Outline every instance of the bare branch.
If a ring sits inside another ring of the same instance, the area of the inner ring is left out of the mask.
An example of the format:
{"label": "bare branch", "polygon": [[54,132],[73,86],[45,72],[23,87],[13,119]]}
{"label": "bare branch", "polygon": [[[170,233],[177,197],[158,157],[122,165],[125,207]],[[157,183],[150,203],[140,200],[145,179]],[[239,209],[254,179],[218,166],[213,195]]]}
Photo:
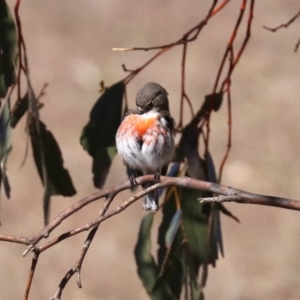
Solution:
{"label": "bare branch", "polygon": [[[255,194],[233,188],[232,187],[210,182],[203,181],[187,177],[172,177],[160,176],[160,182],[154,184],[148,188],[137,193],[130,198],[117,208],[108,211],[110,205],[117,194],[131,187],[131,184],[129,180],[105,191],[84,198],[62,212],[34,237],[30,238],[17,237],[5,235],[0,235],[0,240],[30,245],[26,252],[32,250],[34,254],[26,288],[24,299],[28,299],[28,296],[39,254],[67,238],[79,233],[93,228],[88,235],[80,254],[75,264],[66,274],[61,281],[56,291],[51,299],[60,299],[63,290],[71,277],[76,273],[78,274],[77,283],[80,288],[82,286],[80,275],[82,263],[97,231],[100,224],[104,221],[121,212],[146,194],[156,189],[174,186],[182,188],[195,189],[206,191],[225,196],[226,197],[217,197],[200,199],[201,203],[206,202],[224,202],[232,201],[240,203],[245,203],[271,206],[300,211],[300,200],[295,200],[270,196]],[[96,200],[106,197],[98,217],[86,224],[63,234],[55,238],[49,242],[40,246],[35,245],[43,238],[46,237],[64,220],[88,204]],[[154,175],[147,175],[136,178],[136,186],[146,182],[154,182]]]}
{"label": "bare branch", "polygon": [[[60,299],[63,290],[66,285],[71,277],[76,273],[77,273],[77,284],[79,288],[82,288],[81,277],[81,269],[83,261],[90,246],[97,231],[99,227],[99,223],[98,226],[95,227],[90,231],[84,244],[80,255],[76,262],[75,266],[70,269],[61,281],[56,291],[52,297],[51,296],[50,300]],[[108,197],[104,203],[99,215],[102,216],[105,214],[114,197],[110,196],[112,197]]]}
{"label": "bare branch", "polygon": [[[263,26],[263,28],[272,32],[275,32],[280,29],[284,28],[288,28],[300,15],[300,11],[298,11],[296,15],[295,15],[287,22],[279,25],[273,28],[265,26]],[[295,45],[294,52],[297,52],[300,44],[300,37]]]}
{"label": "bare branch", "polygon": [[32,259],[32,262],[26,286],[26,289],[24,295],[23,300],[27,300],[28,298],[30,289],[36,267],[38,261],[39,255],[38,253],[34,253],[34,255]]}
{"label": "bare branch", "polygon": [[147,47],[138,47],[114,48],[111,50],[116,51],[130,51],[134,50],[141,51],[158,50],[161,49],[170,48],[174,46],[185,44],[192,41],[196,40],[199,34],[202,29],[207,23],[209,19],[215,15],[225,7],[225,5],[231,0],[224,0],[220,5],[216,7],[217,3],[217,1],[213,1],[212,5],[209,10],[209,12],[204,20],[203,20],[186,32],[181,38],[174,42],[167,44],[157,46]]}
{"label": "bare branch", "polygon": [[296,15],[295,15],[286,23],[281,24],[273,28],[265,26],[262,27],[272,32],[275,32],[280,29],[284,28],[288,28],[300,15],[300,11],[298,11]]}
{"label": "bare branch", "polygon": [[226,196],[214,197],[200,198],[196,199],[202,204],[205,203],[226,202],[237,202],[242,200],[242,198],[238,196],[234,195],[232,196]]}
{"label": "bare branch", "polygon": [[[113,51],[120,51],[141,50],[145,51],[154,50],[159,50],[155,55],[150,58],[147,62],[140,67],[134,70],[128,70],[124,64],[122,66],[124,71],[130,73],[124,80],[125,85],[129,83],[135,76],[159,56],[173,47],[179,45],[186,44],[195,40],[196,40],[201,31],[205,25],[207,25],[208,20],[215,15],[225,7],[229,0],[225,0],[217,6],[218,1],[214,0],[205,19],[201,21],[195,26],[189,30],[178,40],[174,42],[167,44],[158,46],[150,47],[125,47],[113,48]],[[186,97],[189,104],[189,99]]]}
{"label": "bare branch", "polygon": [[26,245],[30,245],[30,240],[28,238],[15,236],[10,235],[0,234],[0,241],[12,242],[13,243],[18,243]]}
{"label": "bare branch", "polygon": [[295,46],[294,52],[297,52],[300,45],[300,37],[299,39]]}

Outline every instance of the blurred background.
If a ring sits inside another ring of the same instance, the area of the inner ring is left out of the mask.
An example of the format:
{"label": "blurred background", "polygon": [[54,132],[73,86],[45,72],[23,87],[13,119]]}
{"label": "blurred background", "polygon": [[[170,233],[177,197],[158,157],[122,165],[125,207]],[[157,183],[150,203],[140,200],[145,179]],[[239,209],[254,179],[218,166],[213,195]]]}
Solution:
{"label": "blurred background", "polygon": [[[102,79],[109,86],[126,76],[120,66],[124,63],[130,70],[141,66],[155,52],[112,52],[113,47],[153,46],[173,42],[206,16],[211,1],[137,1],[129,0],[99,1],[95,0],[45,1],[22,1],[20,12],[29,61],[31,79],[37,95],[44,83],[49,83],[46,95],[41,99],[45,106],[41,111],[41,118],[56,137],[63,153],[65,167],[69,170],[78,193],[72,198],[52,197],[50,220],[74,202],[96,191],[92,184],[91,159],[78,142],[81,130],[88,120],[90,110],[99,96],[99,83]],[[272,27],[288,21],[299,8],[299,1],[264,0],[256,2],[251,39],[232,78],[233,122],[233,146],[223,174],[223,184],[256,193],[300,199],[299,185],[300,181],[300,98],[299,69],[300,53],[293,53],[294,47],[300,36],[299,19],[287,29],[272,33],[263,29],[264,25]],[[260,206],[236,204],[226,204],[227,208],[241,220],[240,225],[227,217],[221,216],[226,257],[219,260],[215,269],[210,268],[208,281],[205,291],[206,299],[256,300],[269,299],[300,299],[300,239],[300,212]],[[75,275],[63,291],[63,299],[149,299],[137,275],[133,252],[141,219],[145,214],[139,201],[123,212],[102,224],[84,262],[82,270],[82,289],[77,288]],[[13,150],[8,161],[8,173],[12,190],[11,200],[1,199],[1,233],[31,237],[43,227],[42,200],[43,190],[30,150],[25,165],[21,168],[26,146],[25,117],[13,132]],[[186,79],[187,91],[196,111],[201,104],[205,95],[211,93],[218,68],[239,12],[240,1],[231,1],[223,11],[211,19],[197,40],[188,46]],[[48,299],[55,291],[62,277],[74,265],[86,237],[85,232],[69,239],[45,252],[40,258],[29,299]],[[130,104],[134,105],[136,91],[149,81],[158,82],[169,91],[172,115],[178,120],[180,89],[181,46],[162,55],[136,77],[127,88]],[[1,242],[0,253],[0,299],[22,299],[32,256],[23,257],[24,246]],[[227,106],[223,105],[222,110],[212,116],[211,150],[217,169],[226,150],[227,138]],[[103,202],[99,201],[87,207],[63,223],[50,237],[79,226],[96,217]],[[122,162],[116,156],[104,189],[125,181],[126,175]],[[112,208],[120,204],[132,194],[127,190],[115,199]],[[240,28],[237,44],[243,41],[246,22]],[[155,219],[157,227],[161,216],[159,211]],[[189,112],[186,108],[185,122],[189,120]],[[12,9],[16,1],[8,0]],[[152,238],[155,252],[156,236]]]}

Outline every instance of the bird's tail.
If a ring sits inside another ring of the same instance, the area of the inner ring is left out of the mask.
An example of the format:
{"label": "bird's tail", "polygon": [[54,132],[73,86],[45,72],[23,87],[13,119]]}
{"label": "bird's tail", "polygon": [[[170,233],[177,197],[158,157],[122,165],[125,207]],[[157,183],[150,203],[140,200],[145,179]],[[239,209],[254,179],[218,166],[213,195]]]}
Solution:
{"label": "bird's tail", "polygon": [[[145,197],[143,205],[144,210],[155,211],[159,210],[158,209],[158,191],[157,189],[153,191],[152,191],[145,195]],[[145,183],[143,186],[144,190],[145,189],[151,186],[153,184],[149,183]]]}

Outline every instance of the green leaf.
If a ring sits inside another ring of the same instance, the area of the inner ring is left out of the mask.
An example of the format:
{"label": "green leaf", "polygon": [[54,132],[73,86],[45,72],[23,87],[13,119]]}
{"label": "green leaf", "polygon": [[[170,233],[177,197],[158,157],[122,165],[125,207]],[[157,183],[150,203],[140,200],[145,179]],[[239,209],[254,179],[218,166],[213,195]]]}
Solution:
{"label": "green leaf", "polygon": [[[163,207],[163,219],[159,228],[159,232],[158,241],[159,245],[158,254],[158,262],[160,271],[159,275],[158,282],[162,280],[167,283],[175,297],[179,300],[182,288],[182,266],[180,260],[178,256],[178,252],[181,246],[182,239],[176,234],[179,231],[181,211],[180,210],[176,210],[174,193],[172,194],[168,200],[168,201]],[[169,188],[168,190],[166,194],[168,194]]]}
{"label": "green leaf", "polygon": [[101,188],[104,184],[113,158],[116,152],[115,147],[115,136],[121,121],[124,86],[124,82],[121,81],[106,89],[97,101],[91,111],[90,115],[90,119],[87,125],[83,129],[80,140],[80,142],[83,147],[93,158],[93,166],[92,168],[94,177],[93,179],[95,187]]}
{"label": "green leaf", "polygon": [[171,249],[174,239],[179,227],[181,220],[182,212],[181,210],[177,210],[175,214],[173,216],[165,237],[165,244],[168,249]]}
{"label": "green leaf", "polygon": [[46,224],[49,216],[50,202],[50,196],[56,195],[69,196],[73,196],[76,192],[68,171],[64,168],[62,154],[58,144],[50,130],[47,130],[45,124],[41,121],[36,121],[36,117],[32,116],[29,125],[29,130],[33,152],[35,163],[42,182],[46,189],[44,197],[44,208],[45,222]]}
{"label": "green leaf", "polygon": [[202,264],[207,262],[207,233],[208,219],[207,215],[203,213],[203,207],[195,200],[198,198],[203,197],[203,192],[198,190],[183,189],[182,194],[182,199],[181,203],[182,215],[183,234],[190,249],[199,267]]}
{"label": "green leaf", "polygon": [[4,98],[5,97],[7,92],[7,88],[5,83],[5,79],[2,68],[1,57],[1,53],[0,56],[0,98]]}
{"label": "green leaf", "polygon": [[[73,196],[76,192],[74,187],[70,176],[68,171],[64,168],[62,154],[58,144],[53,135],[50,131],[46,129],[46,125],[39,119],[39,125],[42,143],[44,153],[45,157],[45,166],[47,171],[48,179],[52,184],[53,188],[51,194],[52,195]],[[42,171],[42,167],[39,160],[41,150],[39,146],[37,145],[34,132],[31,129],[31,138],[34,155],[35,162],[37,166],[39,174],[43,181]]]}
{"label": "green leaf", "polygon": [[142,221],[138,237],[138,241],[135,248],[135,257],[138,269],[138,273],[141,280],[147,292],[152,300],[174,300],[176,299],[169,288],[166,283],[162,280],[157,283],[157,279],[159,272],[159,270],[151,253],[151,231],[154,215],[152,213],[145,216]]}
{"label": "green leaf", "polygon": [[7,88],[11,86],[16,80],[15,67],[15,63],[17,55],[17,32],[16,27],[8,6],[4,0],[0,0],[0,97],[4,98],[7,92]]}
{"label": "green leaf", "polygon": [[8,179],[6,173],[6,161],[12,147],[11,142],[11,129],[9,121],[9,113],[10,99],[7,99],[7,101],[5,101],[2,113],[0,117],[0,186],[2,186],[3,185],[5,193],[8,199],[9,197],[10,199],[10,187]]}
{"label": "green leaf", "polygon": [[199,283],[198,275],[198,271],[199,267],[195,261],[195,259],[187,243],[184,243],[182,247],[181,258],[181,260],[184,265],[183,274],[184,274],[185,294],[185,299],[198,300],[203,300],[204,296],[203,289]]}
{"label": "green leaf", "polygon": [[[209,231],[210,233],[210,255],[216,259],[218,258],[218,248],[220,251],[222,256],[224,257],[224,251],[222,233],[220,213],[220,211],[223,206],[221,203],[211,203],[210,207],[212,222],[210,223],[211,227]],[[207,173],[208,181],[215,183],[219,182],[218,181],[213,160],[211,155],[209,151],[207,151],[205,157],[206,157]],[[212,264],[215,265],[215,263]]]}
{"label": "green leaf", "polygon": [[[160,271],[159,281],[164,280],[168,285],[177,299],[179,300],[182,289],[183,271],[183,267],[179,257],[182,240],[182,236],[180,233],[180,223],[182,212],[176,208],[176,198],[174,192],[170,194],[171,189],[176,189],[174,188],[168,188],[165,194],[164,206],[162,210],[163,218],[159,228],[158,239],[159,248],[158,249],[158,263]],[[175,163],[170,170],[173,176],[177,177],[180,171],[179,164]],[[178,192],[181,189],[176,188]],[[177,226],[177,232],[175,231]]]}
{"label": "green leaf", "polygon": [[16,128],[15,127],[19,121],[21,119],[28,109],[29,102],[28,99],[28,93],[26,93],[23,97],[17,100],[11,112],[11,121],[10,119],[11,127],[14,128]]}

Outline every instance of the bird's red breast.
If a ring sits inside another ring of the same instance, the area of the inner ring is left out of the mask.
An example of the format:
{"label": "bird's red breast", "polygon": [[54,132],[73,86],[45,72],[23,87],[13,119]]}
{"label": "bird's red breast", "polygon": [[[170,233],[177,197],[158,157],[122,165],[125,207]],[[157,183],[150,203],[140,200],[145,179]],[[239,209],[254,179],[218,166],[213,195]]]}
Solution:
{"label": "bird's red breast", "polygon": [[125,131],[125,132],[133,130],[137,133],[139,137],[143,137],[143,136],[149,128],[153,127],[157,121],[157,117],[155,116],[150,116],[146,118],[140,115],[136,115],[132,114],[132,115],[127,116],[125,120],[121,123],[120,130],[121,132]]}

